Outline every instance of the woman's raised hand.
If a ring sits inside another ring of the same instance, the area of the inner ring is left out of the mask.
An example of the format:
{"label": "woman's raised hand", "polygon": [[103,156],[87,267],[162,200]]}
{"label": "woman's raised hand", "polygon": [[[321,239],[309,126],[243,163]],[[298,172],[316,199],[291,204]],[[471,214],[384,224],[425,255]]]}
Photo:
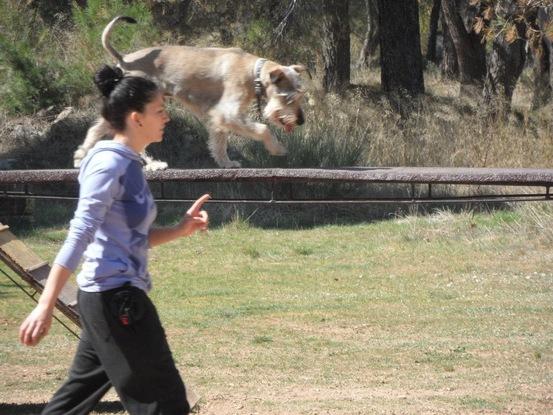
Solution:
{"label": "woman's raised hand", "polygon": [[206,231],[208,227],[208,216],[207,212],[201,209],[204,203],[205,203],[212,197],[208,194],[204,194],[204,195],[197,199],[188,210],[180,224],[184,236],[190,235],[199,230]]}

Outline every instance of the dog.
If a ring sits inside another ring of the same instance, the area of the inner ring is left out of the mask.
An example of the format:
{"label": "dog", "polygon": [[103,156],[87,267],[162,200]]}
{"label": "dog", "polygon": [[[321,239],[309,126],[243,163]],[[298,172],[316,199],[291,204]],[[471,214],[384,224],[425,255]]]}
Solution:
{"label": "dog", "polygon": [[[252,120],[246,115],[250,104],[256,99],[260,115],[262,97],[267,101],[262,115],[272,124],[290,133],[295,127],[304,123],[305,119],[301,106],[305,92],[301,82],[301,74],[307,69],[302,65],[284,66],[246,52],[239,48],[201,48],[185,46],[164,46],[147,48],[123,56],[109,44],[110,33],[118,22],[137,23],[132,17],[118,16],[108,23],[102,34],[102,46],[116,61],[125,74],[145,77],[157,83],[166,95],[177,98],[194,115],[205,122],[209,135],[208,146],[215,162],[222,168],[239,168],[241,163],[229,159],[227,152],[228,133],[233,133],[261,141],[271,155],[282,156],[287,153],[285,146],[274,137],[266,124]],[[89,129],[85,139],[74,154],[74,166],[78,168],[86,153],[104,136],[110,134],[110,125],[105,119],[99,118]],[[146,158],[146,170],[156,170],[166,168],[167,164]]]}

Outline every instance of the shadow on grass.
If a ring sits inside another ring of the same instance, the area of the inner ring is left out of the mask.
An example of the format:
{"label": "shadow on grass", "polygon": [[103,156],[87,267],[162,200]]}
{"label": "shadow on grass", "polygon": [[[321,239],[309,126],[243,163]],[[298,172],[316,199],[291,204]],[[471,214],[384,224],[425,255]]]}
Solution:
{"label": "shadow on grass", "polygon": [[[245,222],[254,227],[265,229],[306,229],[331,225],[351,225],[393,219],[407,215],[428,215],[440,210],[455,212],[471,211],[476,212],[487,212],[510,208],[507,204],[499,202],[478,203],[441,203],[425,205],[417,204],[379,203],[355,204],[354,205],[323,203],[310,205],[246,204],[229,204],[207,203],[204,208],[208,211],[210,219],[210,229],[216,229],[236,221]],[[10,230],[19,238],[37,236],[56,228],[68,229],[75,207],[74,203],[55,207],[50,201],[50,207],[46,204],[36,205],[30,217],[18,218],[10,218],[4,222],[10,225]],[[189,207],[189,202],[164,203],[159,202],[156,226],[169,226],[178,222]],[[55,243],[63,243],[56,236]],[[196,197],[197,193],[190,197]]]}
{"label": "shadow on grass", "polygon": [[[9,403],[0,403],[0,415],[39,415],[46,404],[30,403],[21,404]],[[93,411],[98,414],[118,414],[124,412],[124,409],[120,402],[110,401],[105,402],[100,402]]]}
{"label": "shadow on grass", "polygon": [[[24,295],[19,289],[16,291],[20,291],[18,292],[5,292],[9,289],[15,288],[19,288],[11,281],[7,280],[7,279],[4,274],[0,273],[0,280],[2,280],[6,279],[8,282],[4,283],[0,282],[0,299],[4,299],[3,300],[19,296],[19,294]],[[0,402],[0,409],[2,408],[1,405],[2,405]]]}

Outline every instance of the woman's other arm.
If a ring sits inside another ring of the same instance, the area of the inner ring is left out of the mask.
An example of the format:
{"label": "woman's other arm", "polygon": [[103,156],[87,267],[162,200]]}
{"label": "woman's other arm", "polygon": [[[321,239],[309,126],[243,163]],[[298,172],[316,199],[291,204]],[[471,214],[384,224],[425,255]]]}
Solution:
{"label": "woman's other arm", "polygon": [[46,336],[51,326],[54,307],[59,294],[72,273],[69,269],[55,263],[51,269],[43,291],[35,308],[24,321],[20,327],[19,334],[20,342],[28,346],[33,346],[39,343],[42,338]]}
{"label": "woman's other arm", "polygon": [[202,205],[210,199],[210,194],[205,194],[195,201],[192,206],[188,210],[181,221],[176,226],[165,228],[152,228],[148,236],[150,248],[168,242],[169,242],[178,238],[191,235],[199,230],[207,230],[208,222],[208,217],[207,212],[201,210]]}

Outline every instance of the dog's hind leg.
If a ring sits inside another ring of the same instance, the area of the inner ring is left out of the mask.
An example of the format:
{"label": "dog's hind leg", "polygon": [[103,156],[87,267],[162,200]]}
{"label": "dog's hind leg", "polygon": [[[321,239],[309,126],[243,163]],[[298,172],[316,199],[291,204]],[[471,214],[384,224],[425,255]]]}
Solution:
{"label": "dog's hind leg", "polygon": [[163,170],[167,169],[168,165],[166,162],[161,161],[153,159],[146,151],[145,151],[140,154],[140,155],[144,162],[145,162],[144,169],[146,171],[154,171]]}
{"label": "dog's hind leg", "polygon": [[110,125],[103,117],[99,117],[95,122],[88,130],[85,140],[83,142],[74,153],[74,167],[76,168],[80,167],[82,160],[86,155],[90,149],[92,149],[97,142],[103,137],[111,133]]}

